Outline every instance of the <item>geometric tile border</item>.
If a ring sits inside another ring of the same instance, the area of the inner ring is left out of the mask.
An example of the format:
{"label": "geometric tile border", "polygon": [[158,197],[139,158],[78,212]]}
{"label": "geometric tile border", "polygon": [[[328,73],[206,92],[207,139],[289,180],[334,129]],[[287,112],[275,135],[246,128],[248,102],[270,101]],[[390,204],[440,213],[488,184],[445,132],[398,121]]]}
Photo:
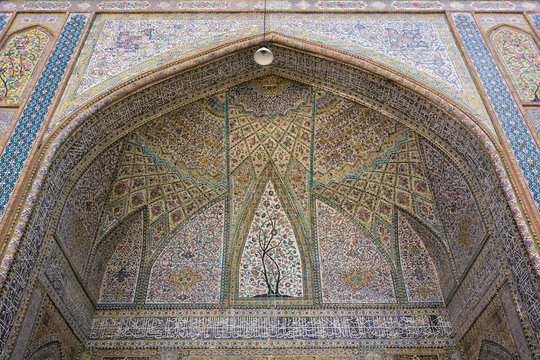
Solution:
{"label": "geometric tile border", "polygon": [[540,30],[540,15],[533,15],[532,18],[533,23],[539,32]]}
{"label": "geometric tile border", "polygon": [[39,131],[55,95],[65,70],[83,31],[89,16],[85,14],[75,14],[70,16],[50,56],[36,85],[0,158],[0,219],[3,217],[7,204],[12,193]]}
{"label": "geometric tile border", "polygon": [[535,131],[539,136],[540,134],[540,108],[527,108],[526,111],[533,126],[533,131]]}
{"label": "geometric tile border", "polygon": [[[342,12],[359,10],[366,11],[382,11],[386,10],[419,11],[441,10],[456,11],[532,11],[540,9],[538,2],[528,1],[438,1],[425,0],[405,1],[383,0],[352,0],[286,1],[280,0],[278,1],[268,1],[267,9],[285,11],[333,11]],[[148,0],[128,1],[1,1],[0,10],[7,11],[67,11],[98,11],[102,12],[121,11],[131,11],[144,12],[159,11],[163,12],[172,11],[245,11],[262,10],[262,1],[256,1],[250,2],[246,1],[206,0],[186,1],[172,0],[154,1]]]}
{"label": "geometric tile border", "polygon": [[498,118],[502,128],[521,170],[523,176],[538,209],[540,210],[540,167],[540,152],[530,131],[520,111],[513,98],[511,93],[495,63],[487,46],[472,16],[464,13],[451,14],[461,37],[488,97]]}
{"label": "geometric tile border", "polygon": [[8,21],[12,15],[10,14],[0,14],[0,33],[1,33]]}
{"label": "geometric tile border", "polygon": [[17,110],[17,109],[4,108],[0,108],[0,139],[7,135],[6,134],[16,114]]}

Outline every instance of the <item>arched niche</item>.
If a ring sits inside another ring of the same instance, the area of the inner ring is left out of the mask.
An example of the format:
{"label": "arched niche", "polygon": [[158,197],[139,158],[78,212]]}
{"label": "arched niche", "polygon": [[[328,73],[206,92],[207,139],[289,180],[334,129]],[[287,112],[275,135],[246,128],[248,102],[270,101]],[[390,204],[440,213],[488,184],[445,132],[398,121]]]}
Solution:
{"label": "arched niche", "polygon": [[533,36],[527,32],[512,26],[502,25],[492,30],[489,34],[489,38],[501,63],[505,69],[516,91],[523,102],[540,102],[540,83],[537,79],[535,74],[540,66],[540,49]]}
{"label": "arched niche", "polygon": [[26,87],[40,63],[43,55],[46,51],[53,36],[51,31],[41,26],[32,26],[16,31],[9,35],[2,46],[0,53],[0,101],[5,104],[12,105],[18,105],[25,92]]}
{"label": "arched niche", "polygon": [[[496,294],[497,288],[486,280],[480,286],[469,284],[469,275],[487,279],[490,275],[498,281],[508,275],[515,298],[523,307],[519,315],[523,319],[522,326],[528,331],[537,332],[540,325],[532,320],[540,318],[536,313],[538,298],[537,283],[514,218],[509,209],[501,182],[507,181],[501,164],[497,169],[493,164],[493,157],[498,159],[497,150],[483,131],[458,108],[438,95],[411,82],[361,59],[343,54],[341,58],[329,57],[331,48],[318,48],[275,35],[271,39],[276,61],[269,67],[260,67],[252,61],[252,48],[248,47],[258,39],[249,39],[213,49],[207,53],[206,62],[197,66],[201,58],[194,55],[191,63],[172,64],[168,69],[161,69],[138,83],[127,85],[109,98],[104,97],[65,123],[51,138],[41,153],[43,170],[36,179],[41,188],[25,228],[20,255],[16,257],[3,291],[2,316],[8,326],[2,335],[0,344],[6,345],[11,327],[19,321],[24,312],[16,316],[17,309],[25,303],[25,298],[36,275],[34,264],[41,261],[40,251],[53,235],[68,194],[73,191],[82,174],[97,161],[105,162],[112,157],[102,156],[108,151],[113,151],[119,140],[141,125],[192,102],[249,80],[272,74],[328,91],[373,110],[404,125],[416,133],[435,156],[443,157],[447,163],[454,167],[454,172],[471,191],[473,201],[487,233],[478,242],[470,262],[464,266],[460,283],[447,300],[447,307],[453,328],[460,334],[469,327],[470,316],[481,311],[486,293]],[[477,303],[469,315],[461,310],[472,301]],[[437,253],[426,240],[424,244],[433,255]],[[424,225],[417,227],[417,233],[425,232]],[[132,86],[134,93],[125,93]],[[318,49],[316,53],[306,51]],[[508,266],[507,272],[501,264]]]}

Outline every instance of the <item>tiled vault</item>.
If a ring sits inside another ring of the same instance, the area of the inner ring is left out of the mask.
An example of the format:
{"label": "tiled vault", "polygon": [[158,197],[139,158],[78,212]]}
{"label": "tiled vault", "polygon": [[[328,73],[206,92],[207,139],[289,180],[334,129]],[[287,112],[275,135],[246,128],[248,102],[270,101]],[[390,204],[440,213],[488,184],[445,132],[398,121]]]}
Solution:
{"label": "tiled vault", "polygon": [[[83,355],[92,358],[243,358],[358,359],[440,359],[457,354],[457,347],[466,344],[484,354],[518,355],[525,339],[522,328],[536,329],[535,313],[509,313],[509,301],[517,295],[532,310],[538,299],[525,296],[530,286],[526,265],[508,270],[515,276],[525,273],[521,283],[505,280],[507,257],[524,255],[499,246],[519,240],[506,208],[500,209],[500,188],[480,188],[496,175],[471,134],[443,111],[419,97],[404,105],[397,100],[415,94],[370,74],[357,75],[340,90],[329,81],[323,90],[315,85],[325,79],[301,82],[301,60],[285,72],[274,71],[209,89],[194,89],[204,94],[182,103],[165,91],[183,91],[176,78],[168,80],[161,105],[128,106],[130,102],[145,101],[136,93],[125,101],[126,112],[115,119],[108,112],[89,119],[71,143],[80,158],[69,165],[70,149],[62,147],[53,166],[65,178],[51,217],[54,221],[39,287],[28,299],[36,314],[21,323],[29,356],[66,353],[83,344]],[[90,325],[67,331],[77,317],[76,296],[95,309]],[[84,136],[94,121],[117,121],[116,127],[103,125],[93,144]],[[505,336],[488,331],[490,316],[502,319],[497,330]],[[68,302],[66,284],[80,284]],[[284,63],[302,55],[282,50]],[[57,337],[45,344],[44,329]],[[506,231],[489,232],[497,221]],[[462,311],[481,321],[471,325]],[[352,85],[373,86],[372,94]],[[455,150],[458,142],[464,143],[462,155]],[[223,61],[214,66],[240,66]],[[488,341],[475,333],[491,333]],[[389,99],[372,100],[383,92]],[[146,113],[127,115],[144,107]],[[454,135],[446,137],[441,133],[452,130]],[[216,78],[228,72],[215,70]],[[73,345],[63,345],[62,335]]]}

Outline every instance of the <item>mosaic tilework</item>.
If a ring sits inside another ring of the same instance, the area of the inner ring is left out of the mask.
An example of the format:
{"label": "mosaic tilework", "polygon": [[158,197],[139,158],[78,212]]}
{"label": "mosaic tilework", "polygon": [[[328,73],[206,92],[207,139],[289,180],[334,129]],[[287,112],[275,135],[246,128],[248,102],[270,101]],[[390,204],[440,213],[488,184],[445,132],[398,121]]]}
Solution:
{"label": "mosaic tilework", "polygon": [[55,235],[72,264],[75,271],[81,276],[85,271],[86,264],[90,255],[87,250],[92,248],[96,233],[100,225],[100,220],[112,181],[122,147],[122,143],[117,143],[99,157],[81,176],[71,191],[62,211]]}
{"label": "mosaic tilework", "polygon": [[[479,254],[471,268],[454,293],[447,307],[451,319],[454,327],[455,334],[458,339],[462,338],[473,323],[475,318],[488,303],[504,280],[504,274],[498,259],[498,253],[493,240],[487,242]],[[474,307],[469,305],[475,301]],[[468,308],[467,312],[462,310]]]}
{"label": "mosaic tilework", "polygon": [[533,37],[525,33],[509,27],[501,27],[490,33],[489,37],[499,58],[510,78],[514,87],[518,93],[522,101],[527,102],[540,102],[540,80],[538,74],[540,67],[540,50]]}
{"label": "mosaic tilework", "polygon": [[154,156],[167,164],[172,171],[176,171],[183,178],[189,178],[198,183],[206,183],[213,187],[227,184],[227,171],[225,147],[225,97],[223,93],[218,95],[208,97],[188,105],[148,123],[136,130],[138,141],[144,145],[146,153]]}
{"label": "mosaic tilework", "polygon": [[42,270],[38,278],[41,284],[62,314],[64,318],[71,328],[79,338],[83,338],[88,332],[91,326],[91,319],[95,309],[94,305],[88,296],[83,286],[73,271],[71,266],[56,243],[53,243],[45,266]]}
{"label": "mosaic tilework", "polygon": [[268,76],[243,84],[231,89],[228,93],[229,144],[229,166],[232,171],[246,159],[250,158],[256,179],[259,179],[269,161],[272,161],[279,175],[284,178],[292,158],[294,158],[308,170],[310,166],[310,151],[312,139],[313,95],[310,87],[297,82],[274,76]]}
{"label": "mosaic tilework", "polygon": [[450,247],[454,253],[458,274],[462,274],[475,255],[487,235],[487,231],[474,196],[464,177],[446,157],[428,142],[422,141],[421,146],[425,160],[426,169],[441,217]]}
{"label": "mosaic tilework", "polygon": [[[411,131],[406,132],[405,128],[399,124],[400,131],[399,135],[400,141],[396,149],[392,149],[385,156],[374,161],[374,165],[367,169],[356,169],[356,175],[347,177],[339,182],[333,182],[326,186],[317,183],[313,190],[314,194],[338,206],[354,219],[360,222],[369,229],[375,226],[377,216],[385,222],[391,225],[394,221],[394,208],[398,206],[416,214],[435,231],[442,236],[442,232],[433,197],[425,172],[417,141],[417,135]],[[338,123],[344,118],[336,117],[333,122]],[[356,136],[365,134],[359,131]],[[387,118],[386,121],[394,122]]]}
{"label": "mosaic tilework", "polygon": [[[358,10],[373,12],[401,10],[402,11],[446,10],[451,11],[472,11],[480,9],[501,12],[510,10],[521,11],[540,11],[540,6],[534,2],[524,1],[471,1],[467,0],[449,1],[445,0],[435,1],[419,0],[415,1],[391,0],[330,0],[308,1],[286,0],[274,0],[267,3],[267,9],[286,11],[301,11],[326,12],[330,11],[343,12]],[[7,0],[0,3],[0,10],[18,11],[29,10],[56,11],[60,10],[83,11],[100,11],[109,12],[134,10],[147,13],[160,12],[169,12],[183,10],[202,12],[211,12],[227,10],[234,11],[261,11],[263,4],[259,2],[250,2],[234,0],[163,0],[158,2],[142,0],[131,0],[114,1],[92,0],[84,1],[76,0],[70,1],[48,0],[34,1],[28,0],[23,2],[15,0]]]}
{"label": "mosaic tilework", "polygon": [[364,231],[345,216],[321,201],[317,201],[317,238],[319,255],[322,301],[326,304],[358,304],[381,303],[397,303],[397,298],[392,273],[392,266],[388,257],[375,243],[368,233]]}
{"label": "mosaic tilework", "polygon": [[[377,21],[366,15],[335,15],[330,18],[326,15],[284,14],[277,15],[269,14],[267,21],[268,30],[332,46],[357,53],[380,62],[429,84],[455,99],[474,113],[488,128],[493,129],[474,84],[443,17],[433,15],[412,17],[398,14],[379,16]],[[258,33],[260,22],[257,14],[230,17],[210,14],[204,16],[190,15],[189,20],[183,15],[170,16],[166,15],[150,20],[141,20],[140,16],[125,16],[112,18],[108,15],[99,16],[96,20],[63,98],[62,104],[50,126],[55,127],[74,110],[100,93],[153,66],[202,46],[233,38]],[[174,34],[189,31],[183,38],[190,39],[191,43],[185,43]],[[213,37],[208,37],[208,28],[215,29]],[[122,35],[129,28],[133,36]],[[158,23],[170,25],[156,29]],[[78,87],[86,83],[94,87]],[[132,65],[128,71],[123,63]],[[101,56],[97,57],[95,48]]]}
{"label": "mosaic tilework", "polygon": [[26,350],[25,358],[40,359],[40,358],[73,359],[77,358],[78,354],[82,347],[82,343],[77,338],[65,322],[61,314],[48,297],[45,297],[39,310],[39,314],[33,329],[29,344]]}
{"label": "mosaic tilework", "polygon": [[60,14],[50,14],[28,13],[18,14],[17,16],[11,25],[9,31],[12,32],[31,26],[40,25],[44,27],[53,31],[53,32],[57,30],[62,23],[63,16]]}
{"label": "mosaic tilework", "polygon": [[227,266],[231,284],[230,301],[242,305],[250,305],[267,306],[277,301],[282,306],[294,306],[300,304],[313,304],[313,289],[312,265],[314,261],[308,239],[295,205],[289,192],[272,163],[265,167],[261,178],[245,205],[244,215],[238,222],[236,231],[232,236],[231,259]]}
{"label": "mosaic tilework", "polygon": [[540,32],[540,15],[532,15],[531,17],[534,25]]}
{"label": "mosaic tilework", "polygon": [[97,271],[103,274],[99,299],[99,303],[131,303],[134,301],[136,286],[139,274],[140,263],[143,252],[144,233],[143,212],[138,213],[128,219],[117,228],[113,232],[106,241],[111,242],[113,247],[109,253],[99,253],[94,257],[107,259],[106,266],[98,268]]}
{"label": "mosaic tilework", "polygon": [[[481,348],[484,343],[485,339],[490,339],[501,345],[508,352],[513,355],[512,358],[516,358],[517,351],[516,347],[509,324],[508,318],[502,305],[500,297],[496,296],[490,303],[482,313],[473,326],[474,331],[470,331],[462,340],[462,345],[467,358],[477,358],[481,351]],[[500,357],[491,357],[497,359],[505,359]]]}
{"label": "mosaic tilework", "polygon": [[234,227],[238,223],[250,195],[253,192],[256,185],[255,176],[253,169],[253,166],[250,159],[248,158],[233,171],[229,174],[230,188],[230,206],[231,226]]}
{"label": "mosaic tilework", "polygon": [[292,349],[287,348],[229,349],[125,349],[117,348],[113,349],[99,348],[94,348],[96,360],[119,360],[123,359],[138,360],[160,359],[169,360],[185,359],[190,360],[307,360],[381,360],[385,359],[414,360],[439,360],[446,359],[459,360],[459,357],[448,357],[450,353],[456,355],[455,349],[451,346],[418,348],[406,346],[399,348],[394,348],[382,346],[356,346],[352,348],[315,349],[302,347]]}
{"label": "mosaic tilework", "polygon": [[489,30],[499,25],[507,24],[508,25],[512,25],[522,29],[526,31],[530,31],[529,25],[523,16],[518,14],[487,14],[479,13],[478,17],[482,26],[485,30]]}
{"label": "mosaic tilework", "polygon": [[7,204],[28,155],[50,105],[55,95],[55,91],[61,81],[63,72],[66,68],[88,19],[88,15],[75,14],[70,16],[49,58],[37,83],[5,148],[0,159],[0,172],[2,176],[0,183],[2,190],[0,196],[0,217],[3,217]]}
{"label": "mosaic tilework", "polygon": [[532,124],[535,132],[538,134],[540,133],[540,109],[534,109],[528,108],[530,109],[526,109],[527,113]]}
{"label": "mosaic tilework", "polygon": [[309,233],[311,229],[310,222],[311,216],[310,205],[311,183],[311,172],[309,171],[299,162],[293,159],[290,164],[289,169],[284,180],[289,187],[291,196],[294,198],[294,202],[306,229]]}
{"label": "mosaic tilework", "polygon": [[164,14],[160,15],[97,15],[74,69],[73,75],[64,93],[62,103],[55,115],[56,122],[50,125],[55,126],[77,107],[100,93],[132,77],[189,51],[214,43],[255,33],[260,30],[260,22],[247,15],[229,16],[189,15],[182,14],[174,15]]}
{"label": "mosaic tilework", "polygon": [[16,110],[10,109],[0,109],[0,139],[7,135],[6,134],[15,116],[16,112]]}
{"label": "mosaic tilework", "polygon": [[495,359],[510,360],[516,357],[508,350],[502,346],[495,342],[488,340],[484,340],[483,339],[479,357],[481,359]]}
{"label": "mosaic tilework", "polygon": [[376,21],[368,15],[335,15],[330,16],[294,15],[277,15],[269,17],[270,29],[289,35],[329,45],[363,55],[386,65],[432,86],[455,99],[475,114],[488,128],[492,128],[468,71],[464,64],[458,49],[450,33],[444,18],[436,15],[421,15],[417,16],[393,14],[389,15],[379,15]]}
{"label": "mosaic tilework", "polygon": [[[400,143],[406,138],[406,128],[400,124],[377,112],[356,103],[320,91],[317,92],[315,121],[313,165],[313,185],[321,184],[326,185],[334,181],[341,182],[347,177],[357,177],[363,170],[375,168],[378,162],[386,158],[389,152],[394,152]],[[323,97],[331,97],[327,100]]]}
{"label": "mosaic tilework", "polygon": [[400,261],[408,300],[412,303],[419,302],[442,302],[442,296],[440,288],[438,276],[434,265],[422,240],[403,216],[399,216],[398,235]]}
{"label": "mosaic tilework", "polygon": [[[166,150],[168,155],[160,159],[162,148],[158,148],[157,154],[148,153],[146,149],[153,150],[152,142],[146,147],[137,134],[139,129],[127,136],[127,144],[120,161],[118,172],[114,180],[110,194],[104,210],[104,215],[99,232],[97,237],[102,237],[124,218],[144,207],[148,214],[150,233],[149,251],[153,251],[158,248],[163,240],[181,224],[192,216],[200,209],[221,196],[227,191],[225,185],[221,184],[214,188],[205,183],[198,184],[190,177],[185,178],[175,167],[184,170],[180,165],[187,164],[187,174],[195,175],[200,174],[200,170],[192,169],[194,164],[205,159],[204,154],[211,156],[216,153],[210,149],[223,149],[223,133],[218,132],[224,128],[219,126],[214,133],[218,138],[217,143],[205,152],[201,149],[191,152],[184,161],[183,157],[173,159],[170,164],[166,160],[172,150]],[[182,148],[182,132],[186,127],[177,124],[174,131],[179,141],[163,144],[164,149],[169,145]],[[154,123],[150,123],[152,130],[146,127],[140,130],[144,136],[153,136],[162,130]],[[212,163],[212,172],[205,173],[203,178],[215,178],[215,174],[222,173],[224,169]],[[183,142],[191,149],[196,149],[196,143],[189,139]],[[160,121],[166,129],[168,124],[175,124],[174,117],[172,121]],[[223,151],[217,154],[215,160],[224,157]],[[212,134],[208,133],[203,139],[210,139]],[[203,142],[202,133],[196,136]],[[221,167],[225,166],[222,158]],[[217,180],[222,180],[219,175]],[[176,137],[171,134],[170,138]]]}
{"label": "mosaic tilework", "polygon": [[0,53],[0,97],[8,104],[17,104],[21,98],[27,85],[31,78],[46,49],[50,39],[50,35],[39,28],[33,28],[23,32],[17,33],[10,37]]}
{"label": "mosaic tilework", "polygon": [[[451,339],[451,326],[447,316],[438,312],[409,314],[405,308],[400,313],[384,317],[384,321],[379,321],[380,312],[373,312],[375,316],[362,313],[352,314],[344,310],[324,311],[305,310],[291,313],[287,316],[270,315],[266,309],[259,311],[253,310],[239,311],[226,315],[221,311],[208,312],[200,310],[178,316],[164,311],[159,318],[147,313],[141,313],[137,316],[130,316],[131,312],[115,317],[110,315],[95,317],[87,346],[113,347],[123,343],[142,340],[164,346],[179,346],[184,348],[205,346],[210,348],[229,347],[240,349],[248,347],[267,348],[287,347],[292,348],[324,348],[344,346],[356,347],[364,345],[380,345],[383,338],[386,345],[396,344],[400,346],[413,345],[444,346],[454,343]],[[324,339],[318,338],[316,334],[325,334]]]}
{"label": "mosaic tilework", "polygon": [[487,91],[487,95],[496,113],[516,159],[536,205],[540,210],[540,175],[538,167],[530,166],[540,163],[540,152],[517,106],[513,100],[512,96],[487,47],[471,15],[461,13],[452,15],[456,26],[481,80],[482,84]]}
{"label": "mosaic tilework", "polygon": [[226,236],[225,222],[226,212],[224,201],[220,201],[202,211],[194,217],[169,239],[167,245],[158,250],[151,261],[151,268],[146,298],[146,303],[157,304],[194,304],[215,303],[219,302],[221,293],[222,261]]}
{"label": "mosaic tilework", "polygon": [[[457,283],[454,259],[448,245],[435,235],[427,226],[423,224],[417,219],[403,211],[399,211],[399,219],[406,222],[411,231],[407,230],[406,233],[414,232],[419,237],[429,256],[429,260],[433,262],[436,272],[432,270],[431,273],[437,276],[442,294],[446,299],[451,295]],[[438,294],[434,293],[432,295],[438,296]],[[402,245],[400,239],[399,246]],[[398,231],[402,229],[400,227]]]}
{"label": "mosaic tilework", "polygon": [[71,7],[71,3],[70,2],[62,1],[58,1],[54,0],[56,1],[44,1],[26,2],[24,5],[23,9],[26,10],[54,10],[58,11],[65,10],[69,9]]}
{"label": "mosaic tilework", "polygon": [[130,21],[125,21],[126,17],[120,18],[101,17],[95,20],[91,36],[98,30],[100,35],[92,50],[92,56],[87,64],[80,84],[76,92],[77,96],[106,79],[119,74],[129,69],[131,73],[135,73],[132,68],[149,59],[168,52],[182,47],[188,44],[201,40],[201,30],[208,32],[204,35],[211,39],[228,32],[233,32],[248,27],[254,26],[254,22],[247,20],[242,21],[242,17],[228,20],[224,19],[218,20],[191,18],[192,23],[172,20],[167,18],[143,19],[139,17],[127,17]]}
{"label": "mosaic tilework", "polygon": [[2,32],[3,31],[5,26],[12,15],[12,14],[8,13],[10,14],[0,14],[0,32]]}
{"label": "mosaic tilework", "polygon": [[239,284],[238,297],[245,297],[303,297],[303,280],[301,255],[293,228],[284,209],[284,205],[280,200],[272,182],[268,180],[261,195],[242,251],[239,272]]}
{"label": "mosaic tilework", "polygon": [[[481,198],[482,200],[496,205],[500,200],[500,192],[496,191],[492,194],[490,193],[491,189],[490,186],[492,186],[496,189],[497,181],[487,181],[488,179],[486,172],[492,171],[490,164],[490,159],[483,152],[479,154],[474,152],[478,148],[482,151],[482,147],[480,145],[476,148],[470,144],[471,139],[473,136],[465,130],[460,128],[456,125],[458,121],[453,121],[446,119],[447,115],[436,108],[437,107],[430,108],[428,103],[426,103],[424,99],[412,93],[409,93],[409,97],[401,96],[404,94],[399,93],[400,87],[393,87],[394,85],[390,82],[382,80],[377,84],[384,88],[381,89],[375,86],[376,81],[372,78],[364,78],[353,72],[344,74],[338,79],[343,80],[342,84],[349,86],[357,86],[360,88],[369,84],[368,88],[372,91],[365,96],[377,96],[381,92],[386,93],[385,103],[397,106],[408,115],[414,115],[419,117],[418,122],[427,121],[429,126],[426,125],[425,131],[431,131],[432,127],[439,131],[442,127],[446,132],[439,138],[433,141],[441,141],[438,139],[447,139],[450,141],[458,148],[456,144],[460,144],[459,149],[470,159],[471,165],[475,170],[475,176],[484,181],[486,185],[486,193],[489,194]],[[72,156],[76,157],[74,159],[70,156],[64,157],[60,157],[61,161],[52,165],[55,167],[60,165],[60,169],[66,169],[63,171],[59,170],[51,173],[52,178],[56,186],[62,186],[64,178],[62,174],[66,172],[77,158],[77,155],[82,149],[84,154],[92,152],[89,144],[93,144],[90,146],[95,146],[96,138],[101,139],[94,131],[100,131],[107,132],[107,136],[116,136],[113,134],[109,134],[109,129],[120,127],[122,123],[122,118],[126,116],[131,121],[137,122],[135,114],[129,111],[137,111],[142,108],[151,112],[155,105],[155,98],[153,98],[154,102],[150,105],[144,105],[143,99],[148,97],[149,93],[143,93],[139,99],[142,102],[138,102],[129,106],[122,111],[118,111],[120,104],[113,104],[110,110],[105,110],[103,115],[100,112],[100,116],[104,116],[103,121],[105,126],[99,128],[103,130],[96,130],[94,127],[91,132],[92,127],[81,127],[80,132],[77,136],[70,140],[70,147],[72,146],[77,149],[77,153]],[[309,64],[310,71],[313,71],[314,74],[321,74],[317,68],[324,60],[311,58],[311,57],[305,58],[299,54],[295,54],[295,56],[300,56],[298,63],[292,63],[299,67],[302,64]],[[187,86],[194,86],[192,82],[184,82],[186,83],[176,84],[167,83],[166,87],[160,89],[160,95],[166,98],[168,97],[168,92],[181,92]],[[39,232],[33,224],[32,227],[29,231],[32,237],[25,238],[31,246],[35,241],[34,239],[40,239],[33,233]],[[324,68],[325,70],[324,74],[332,74],[333,71],[339,69],[341,65],[333,63]],[[53,192],[48,186],[43,194],[44,201],[49,201],[48,198],[56,196],[58,191]],[[292,57],[288,51],[280,50],[279,57],[283,62],[290,61]],[[36,212],[38,219],[37,227],[40,227],[44,225],[38,217],[45,216],[47,207],[45,207]],[[511,238],[506,239],[508,244],[515,245],[514,233],[510,231],[506,232],[502,231],[501,233],[510,234]],[[103,326],[103,332],[110,332],[111,326],[114,326],[114,321],[107,322],[109,321],[103,320],[108,324]],[[141,321],[142,325],[151,327],[148,332],[157,330],[156,329],[153,324],[148,325],[147,321]],[[215,71],[215,69],[204,69],[209,71],[213,74],[222,75],[225,71]],[[102,344],[117,344],[120,342],[113,340],[107,340],[99,344]],[[212,324],[206,323],[201,324],[202,328],[210,329]],[[490,208],[494,213],[498,213],[502,212],[492,205]],[[175,340],[163,340],[163,344],[173,344]],[[348,319],[350,322],[352,328],[355,329],[354,323],[359,320]],[[434,323],[429,324],[431,320],[427,319],[425,323],[422,321],[425,326],[430,326]],[[289,318],[287,318],[280,323],[289,325]],[[447,340],[442,340],[436,339],[435,341],[438,345]],[[26,257],[27,246],[24,247],[25,254],[25,258],[31,259],[31,256]],[[353,344],[352,341],[342,340],[342,343]],[[192,341],[187,345],[202,341],[197,339]],[[239,66],[236,61],[231,63],[230,66]],[[263,340],[255,340],[258,341],[263,342],[267,345],[268,344],[266,338]],[[165,321],[166,324],[173,324],[176,320],[171,321]],[[428,119],[421,118],[423,117],[421,116],[431,114]],[[60,148],[59,155],[64,153],[65,149]],[[252,54],[248,53],[244,55],[250,59]],[[503,219],[499,222],[506,224],[509,222]],[[245,64],[241,63],[242,66],[250,64],[247,61]],[[276,321],[277,316],[273,316],[272,319]],[[313,61],[304,61],[309,58]],[[423,341],[420,341],[421,344],[427,344]],[[126,102],[121,105],[126,107]],[[14,267],[17,272],[19,267]],[[362,330],[367,326],[362,325]],[[514,226],[510,221],[510,227]],[[242,60],[241,56],[240,58],[234,60]],[[393,91],[399,92],[395,95]],[[107,116],[108,111],[112,112]],[[76,139],[81,140],[80,144]],[[417,316],[415,320],[420,320]],[[140,338],[144,338],[144,333]],[[171,337],[175,338],[174,333]],[[291,63],[287,65],[293,66]],[[429,111],[425,110],[429,107]],[[114,116],[110,116],[110,114],[114,114]],[[478,161],[479,157],[482,161]],[[294,324],[296,324],[296,320],[294,320]],[[376,326],[380,326],[377,322]],[[162,324],[158,324],[155,326],[159,326]],[[251,326],[248,330],[252,330]],[[298,342],[293,343],[298,345]],[[290,57],[286,58],[288,54]],[[300,341],[306,341],[304,339]],[[162,340],[156,340],[157,342]],[[415,342],[417,340],[411,340]],[[481,166],[476,166],[478,164]]]}

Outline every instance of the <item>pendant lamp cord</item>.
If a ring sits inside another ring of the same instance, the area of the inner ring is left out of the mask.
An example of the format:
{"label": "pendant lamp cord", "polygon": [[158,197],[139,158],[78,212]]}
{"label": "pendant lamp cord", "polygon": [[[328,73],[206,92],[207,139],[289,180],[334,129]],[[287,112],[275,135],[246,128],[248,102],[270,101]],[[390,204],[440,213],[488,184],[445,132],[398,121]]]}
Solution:
{"label": "pendant lamp cord", "polygon": [[266,43],[265,37],[266,33],[266,8],[267,0],[264,0],[264,4],[263,19],[263,42]]}

